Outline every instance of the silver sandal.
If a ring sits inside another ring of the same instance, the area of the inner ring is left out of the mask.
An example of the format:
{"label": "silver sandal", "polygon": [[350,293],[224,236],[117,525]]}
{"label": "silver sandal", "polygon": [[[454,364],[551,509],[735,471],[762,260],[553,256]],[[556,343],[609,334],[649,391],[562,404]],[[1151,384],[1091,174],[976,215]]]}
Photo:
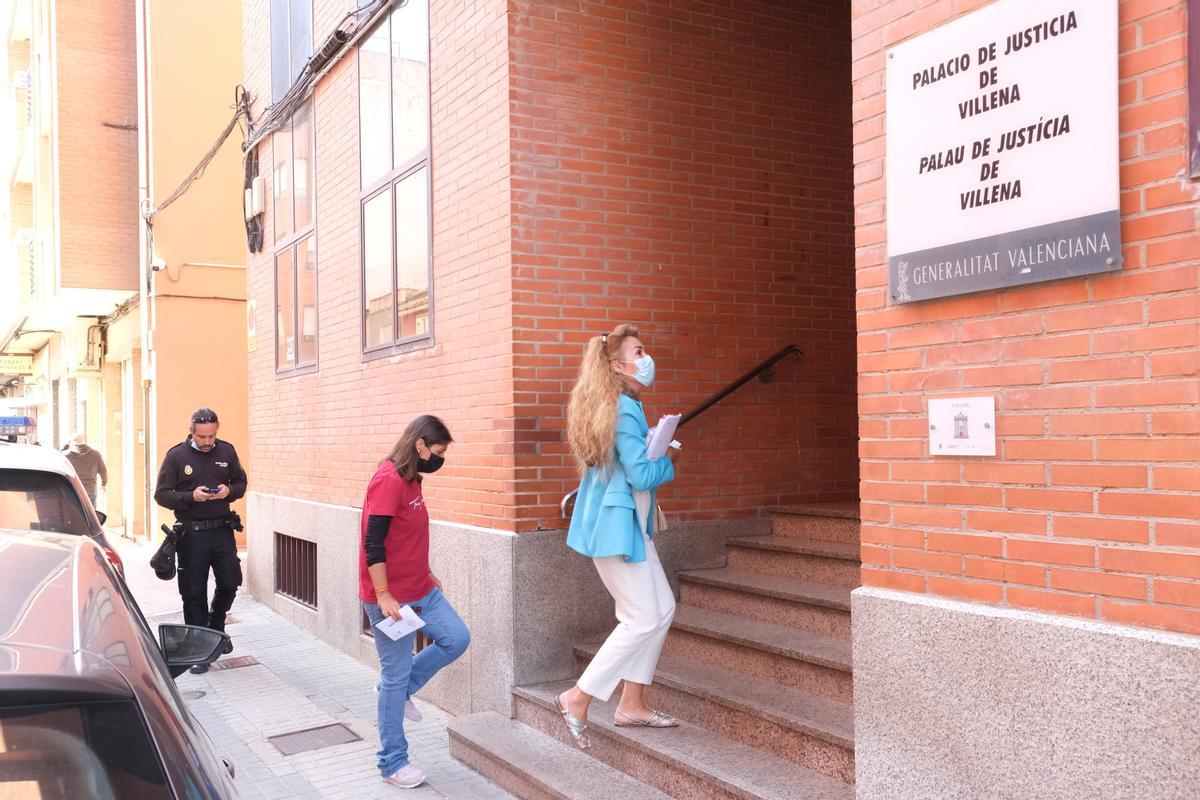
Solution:
{"label": "silver sandal", "polygon": [[588,749],[591,745],[590,739],[587,734],[588,726],[582,722],[570,715],[567,709],[561,700],[561,696],[556,696],[555,703],[557,709],[561,715],[569,730],[575,745],[581,750]]}
{"label": "silver sandal", "polygon": [[618,727],[634,727],[665,728],[678,727],[678,721],[670,715],[658,710],[652,710],[652,715],[647,719],[642,720],[634,718],[617,709],[614,716],[624,718],[626,722],[614,720],[614,725]]}

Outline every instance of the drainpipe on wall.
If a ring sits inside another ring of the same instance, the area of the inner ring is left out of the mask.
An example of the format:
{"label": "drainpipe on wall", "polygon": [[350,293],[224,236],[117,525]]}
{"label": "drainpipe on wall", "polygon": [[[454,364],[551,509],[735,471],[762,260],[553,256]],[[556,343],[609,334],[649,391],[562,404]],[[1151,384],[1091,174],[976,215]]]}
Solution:
{"label": "drainpipe on wall", "polygon": [[156,529],[156,507],[153,500],[153,483],[157,473],[155,424],[156,414],[153,385],[154,370],[153,355],[152,262],[154,258],[152,232],[146,220],[146,214],[152,206],[153,181],[151,98],[151,70],[149,46],[150,7],[149,0],[138,0],[135,7],[137,81],[139,202],[139,320],[142,382],[135,387],[141,394],[142,416],[137,422],[142,432],[144,479],[141,489],[144,509],[144,527],[147,538],[152,540]]}
{"label": "drainpipe on wall", "polygon": [[1200,179],[1200,0],[1188,0],[1187,7],[1188,30],[1187,35],[1187,66],[1188,76],[1187,83],[1189,130],[1190,178]]}

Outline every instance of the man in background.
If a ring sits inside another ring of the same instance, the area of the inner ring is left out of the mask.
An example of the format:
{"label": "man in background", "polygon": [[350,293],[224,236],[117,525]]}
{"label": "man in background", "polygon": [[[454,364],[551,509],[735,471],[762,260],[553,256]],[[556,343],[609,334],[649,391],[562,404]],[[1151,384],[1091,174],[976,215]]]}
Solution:
{"label": "man in background", "polygon": [[88,445],[83,434],[76,434],[64,449],[66,457],[73,467],[83,486],[94,508],[96,506],[98,486],[107,486],[107,469],[102,456],[99,452]]}

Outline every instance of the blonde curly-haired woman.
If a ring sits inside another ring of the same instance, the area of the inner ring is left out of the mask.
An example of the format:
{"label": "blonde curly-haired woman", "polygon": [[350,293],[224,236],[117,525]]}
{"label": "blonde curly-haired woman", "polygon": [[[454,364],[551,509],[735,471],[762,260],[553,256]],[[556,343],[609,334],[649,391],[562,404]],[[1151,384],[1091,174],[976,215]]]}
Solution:
{"label": "blonde curly-haired woman", "polygon": [[634,326],[623,323],[607,334],[590,338],[568,408],[568,441],[584,472],[570,524],[567,545],[592,559],[601,579],[614,601],[618,624],[574,686],[557,698],[558,707],[578,748],[590,747],[586,723],[589,704],[594,697],[606,702],[621,681],[625,684],[614,720],[615,725],[662,728],[678,726],[674,718],[646,706],[643,690],[651,682],[675,609],[675,600],[653,543],[655,489],[673,479],[676,450],[669,450],[669,457],[651,461],[646,457],[648,427],[641,401],[642,393],[654,382],[655,366]]}

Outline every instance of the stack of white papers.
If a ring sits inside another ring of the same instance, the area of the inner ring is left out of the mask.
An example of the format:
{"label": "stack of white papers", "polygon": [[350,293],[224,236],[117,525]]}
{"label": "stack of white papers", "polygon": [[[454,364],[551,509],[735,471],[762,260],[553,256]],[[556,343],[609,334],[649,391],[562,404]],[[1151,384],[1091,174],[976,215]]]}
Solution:
{"label": "stack of white papers", "polygon": [[647,458],[652,461],[662,458],[670,446],[679,447],[679,443],[673,440],[673,436],[677,428],[681,418],[680,414],[664,415],[656,426],[648,434]]}
{"label": "stack of white papers", "polygon": [[397,640],[423,627],[426,623],[419,618],[410,606],[406,605],[401,607],[400,612],[401,616],[399,620],[395,620],[387,616],[375,625],[391,639]]}

